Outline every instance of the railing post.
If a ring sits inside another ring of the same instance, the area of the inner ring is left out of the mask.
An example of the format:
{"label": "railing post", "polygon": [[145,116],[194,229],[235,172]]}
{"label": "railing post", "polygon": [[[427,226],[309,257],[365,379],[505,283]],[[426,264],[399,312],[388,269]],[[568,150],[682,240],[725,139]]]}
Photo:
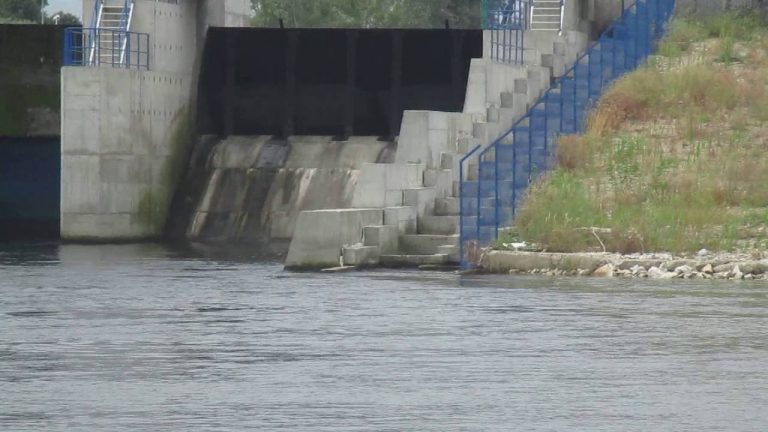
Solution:
{"label": "railing post", "polygon": [[129,33],[126,33],[126,42],[125,55],[126,59],[125,60],[125,64],[126,68],[130,69],[131,65],[131,38]]}

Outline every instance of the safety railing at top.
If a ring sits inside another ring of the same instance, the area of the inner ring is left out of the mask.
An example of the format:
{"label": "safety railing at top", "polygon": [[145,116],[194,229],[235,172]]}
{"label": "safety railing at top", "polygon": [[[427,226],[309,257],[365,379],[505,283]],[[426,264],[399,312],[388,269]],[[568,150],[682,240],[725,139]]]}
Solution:
{"label": "safety railing at top", "polygon": [[499,62],[513,64],[523,64],[524,58],[525,30],[529,28],[530,7],[529,0],[482,0],[483,28],[490,31],[490,57]]}
{"label": "safety railing at top", "polygon": [[89,66],[94,67],[103,66],[119,68],[148,70],[150,66],[149,61],[149,35],[145,33],[140,33],[118,30],[72,27],[65,29],[64,40],[64,57],[63,62],[65,66]]}
{"label": "safety railing at top", "polygon": [[584,129],[588,112],[606,88],[619,77],[637,67],[651,54],[654,43],[662,37],[675,6],[675,0],[638,0],[623,10],[621,17],[611,25],[531,107],[523,117],[488,146],[477,146],[460,161],[460,252],[463,265],[470,266],[477,263],[483,250],[497,240],[500,230],[513,224],[517,207],[532,182],[539,175],[552,167],[556,142],[559,136],[580,133]]}

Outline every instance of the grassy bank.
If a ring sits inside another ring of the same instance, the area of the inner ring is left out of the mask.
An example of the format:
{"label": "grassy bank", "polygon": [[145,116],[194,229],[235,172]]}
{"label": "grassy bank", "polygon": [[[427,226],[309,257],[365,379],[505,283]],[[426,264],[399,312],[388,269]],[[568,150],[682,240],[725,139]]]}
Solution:
{"label": "grassy bank", "polygon": [[707,248],[714,251],[768,249],[768,46],[768,26],[756,16],[723,15],[708,21],[674,21],[656,56],[650,59],[647,65],[618,81],[604,96],[590,117],[585,135],[561,137],[557,156],[558,168],[540,179],[531,189],[528,198],[519,211],[514,234],[509,234],[501,242],[519,239],[535,242],[551,251],[605,250],[622,253],[663,251],[681,253]]}

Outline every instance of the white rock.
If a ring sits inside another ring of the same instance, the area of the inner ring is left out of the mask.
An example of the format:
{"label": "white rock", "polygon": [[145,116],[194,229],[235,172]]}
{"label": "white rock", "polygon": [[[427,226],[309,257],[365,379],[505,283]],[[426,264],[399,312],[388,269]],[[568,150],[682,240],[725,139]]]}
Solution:
{"label": "white rock", "polygon": [[711,264],[706,264],[705,266],[701,268],[701,272],[705,274],[709,274],[710,275],[714,273],[714,270]]}
{"label": "white rock", "polygon": [[677,267],[674,271],[677,273],[685,276],[689,275],[694,271],[691,267],[687,265]]}
{"label": "white rock", "polygon": [[710,255],[710,251],[709,251],[706,249],[700,249],[702,250],[698,251],[696,255],[700,257],[705,257],[709,255]]}
{"label": "white rock", "polygon": [[654,267],[649,268],[647,272],[648,277],[652,279],[659,279],[663,276],[665,272],[664,272],[660,269],[658,267],[652,266]]}
{"label": "white rock", "polygon": [[744,275],[741,271],[738,265],[736,265],[730,273],[729,275],[731,278],[738,279],[742,279]]}

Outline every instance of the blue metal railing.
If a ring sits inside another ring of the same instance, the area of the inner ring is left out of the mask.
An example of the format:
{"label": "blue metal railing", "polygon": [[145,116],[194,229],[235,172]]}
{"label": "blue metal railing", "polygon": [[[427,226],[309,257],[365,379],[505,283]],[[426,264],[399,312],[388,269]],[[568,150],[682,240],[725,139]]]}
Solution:
{"label": "blue metal railing", "polygon": [[503,63],[520,64],[524,63],[524,44],[525,32],[529,27],[530,6],[528,0],[483,0],[482,8],[483,28],[490,31],[490,54],[492,59]]}
{"label": "blue metal railing", "polygon": [[463,266],[472,265],[476,260],[475,251],[487,246],[497,239],[500,229],[511,224],[515,216],[516,209],[531,183],[537,176],[551,167],[556,142],[559,136],[579,133],[584,130],[587,113],[607,87],[619,77],[641,65],[652,50],[654,42],[662,37],[675,6],[675,0],[639,0],[624,9],[620,18],[611,25],[531,107],[526,114],[507,131],[486,147],[478,146],[462,158],[460,169],[460,252]]}
{"label": "blue metal railing", "polygon": [[65,29],[64,42],[64,57],[63,62],[65,66],[104,66],[120,68],[149,70],[149,35],[145,33],[139,33],[120,30],[72,27]]}

